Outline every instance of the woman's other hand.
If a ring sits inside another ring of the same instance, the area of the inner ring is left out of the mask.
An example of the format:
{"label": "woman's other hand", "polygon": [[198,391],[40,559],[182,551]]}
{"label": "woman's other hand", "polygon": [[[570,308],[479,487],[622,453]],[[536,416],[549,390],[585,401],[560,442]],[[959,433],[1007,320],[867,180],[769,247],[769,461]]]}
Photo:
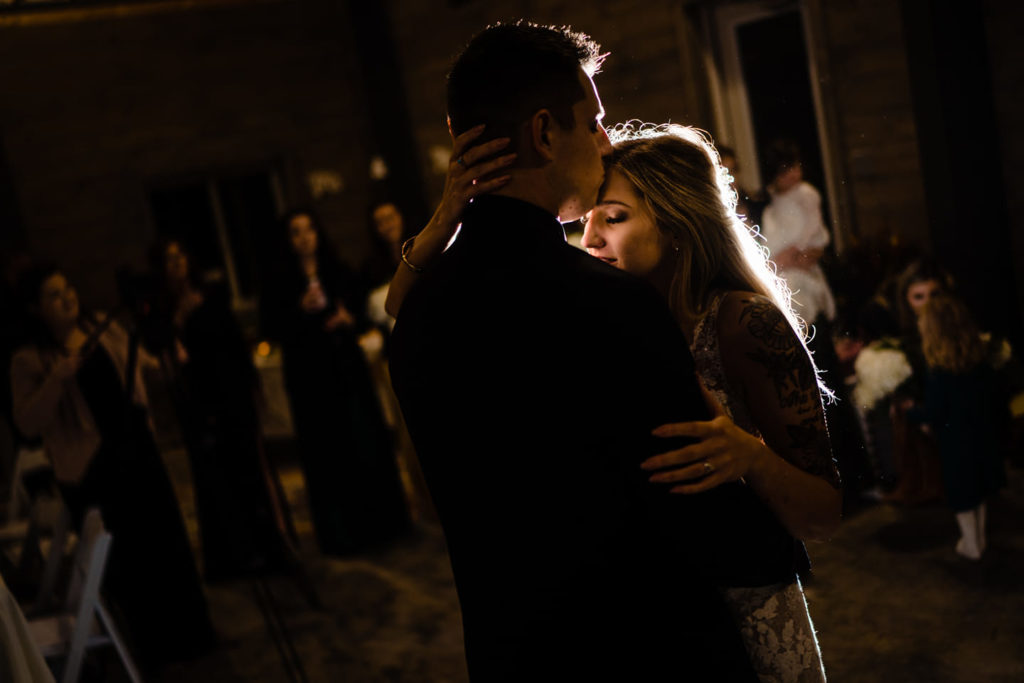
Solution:
{"label": "woman's other hand", "polygon": [[310,283],[302,297],[300,304],[304,312],[311,313],[317,313],[325,309],[327,305],[327,298],[319,282],[315,281]]}
{"label": "woman's other hand", "polygon": [[324,329],[329,332],[341,327],[352,328],[355,324],[355,319],[345,306],[339,304],[335,311],[324,323]]}
{"label": "woman's other hand", "polygon": [[709,421],[664,424],[652,431],[653,435],[663,438],[690,437],[698,440],[694,444],[649,458],[640,465],[644,470],[661,470],[650,477],[650,482],[678,484],[670,489],[671,493],[690,494],[708,490],[725,483],[739,480],[750,475],[770,451],[762,441],[738,427],[727,415],[722,405],[701,383],[701,390],[714,418]]}

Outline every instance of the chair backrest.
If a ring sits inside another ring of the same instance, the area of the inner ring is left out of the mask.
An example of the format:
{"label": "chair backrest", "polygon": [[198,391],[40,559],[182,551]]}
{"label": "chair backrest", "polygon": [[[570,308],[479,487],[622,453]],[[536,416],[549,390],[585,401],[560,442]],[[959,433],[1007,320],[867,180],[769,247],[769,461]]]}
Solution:
{"label": "chair backrest", "polygon": [[[69,644],[69,648],[61,683],[74,683],[78,680],[89,636],[96,618],[101,612],[100,589],[112,538],[104,528],[100,511],[94,508],[86,513],[72,565],[66,605],[68,612],[75,615],[75,623]],[[132,664],[129,670],[132,680],[138,680]]]}
{"label": "chair backrest", "polygon": [[65,606],[71,612],[78,611],[84,601],[97,599],[112,536],[104,528],[101,514],[98,509],[92,508],[86,514],[80,534],[71,567],[71,573]]}

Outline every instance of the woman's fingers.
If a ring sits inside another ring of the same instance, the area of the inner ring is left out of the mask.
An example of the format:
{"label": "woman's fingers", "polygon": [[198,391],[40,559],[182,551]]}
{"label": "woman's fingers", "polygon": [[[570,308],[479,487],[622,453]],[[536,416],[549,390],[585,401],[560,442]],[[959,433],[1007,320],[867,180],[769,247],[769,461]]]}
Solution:
{"label": "woman's fingers", "polygon": [[475,178],[479,179],[508,166],[514,161],[517,155],[514,152],[483,163],[478,166],[473,166],[471,170]]}
{"label": "woman's fingers", "polygon": [[472,128],[453,138],[453,150],[451,158],[453,162],[462,156],[470,146],[472,142],[478,138],[483,132],[485,127],[483,123]]}
{"label": "woman's fingers", "polygon": [[484,181],[479,181],[467,188],[467,198],[474,198],[478,196],[495,190],[505,185],[512,177],[508,175],[505,175]]}
{"label": "woman's fingers", "polygon": [[510,138],[505,137],[495,139],[472,147],[465,151],[462,155],[454,157],[454,161],[459,164],[458,159],[462,158],[462,163],[466,168],[470,168],[483,161],[497,154],[507,147],[510,142]]}
{"label": "woman's fingers", "polygon": [[663,438],[678,437],[682,436],[687,437],[703,438],[711,435],[717,432],[718,426],[712,421],[707,421],[703,422],[694,422],[672,423],[662,425],[653,430],[652,434],[657,437]]}
{"label": "woman's fingers", "polygon": [[705,466],[706,460],[700,461],[681,468],[660,472],[650,477],[648,480],[654,483],[671,483],[694,480],[707,476],[715,471],[713,465]]}

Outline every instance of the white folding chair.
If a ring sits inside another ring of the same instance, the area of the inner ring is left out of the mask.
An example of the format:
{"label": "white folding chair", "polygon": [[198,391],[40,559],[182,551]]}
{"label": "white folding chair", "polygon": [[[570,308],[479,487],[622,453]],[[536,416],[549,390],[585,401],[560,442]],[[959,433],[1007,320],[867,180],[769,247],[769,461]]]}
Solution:
{"label": "white folding chair", "polygon": [[141,683],[141,678],[124,642],[100,596],[100,588],[112,539],[111,534],[104,529],[99,510],[93,509],[87,513],[75,552],[64,611],[56,615],[29,620],[29,630],[40,651],[48,659],[64,657],[64,666],[60,683],[76,683],[80,675],[86,649],[108,645],[114,646],[131,681]]}

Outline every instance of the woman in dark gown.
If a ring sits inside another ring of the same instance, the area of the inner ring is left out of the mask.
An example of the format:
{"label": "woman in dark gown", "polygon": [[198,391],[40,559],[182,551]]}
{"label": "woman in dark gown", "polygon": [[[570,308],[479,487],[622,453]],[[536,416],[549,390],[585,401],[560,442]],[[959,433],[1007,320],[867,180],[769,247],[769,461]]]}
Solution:
{"label": "woman in dark gown", "polygon": [[320,228],[308,211],[287,214],[282,232],[288,237],[288,246],[262,294],[261,309],[265,335],[282,345],[285,384],[289,397],[299,456],[304,470],[313,524],[321,552],[331,555],[344,555],[391,539],[409,528],[409,516],[393,453],[391,436],[386,426],[358,338],[359,331],[366,328],[365,295],[355,275],[338,260]]}
{"label": "woman in dark gown", "polygon": [[160,275],[161,287],[147,340],[159,357],[173,397],[191,463],[202,547],[204,574],[209,582],[280,570],[290,556],[285,531],[289,526],[281,502],[283,498],[277,476],[265,458],[256,401],[259,383],[242,331],[230,308],[227,289],[212,283],[199,283],[182,243],[172,239],[159,242],[153,253],[154,270]]}
{"label": "woman in dark gown", "polygon": [[[80,528],[87,508],[98,507],[113,539],[103,585],[124,634],[136,651],[141,666],[150,668],[203,653],[214,644],[214,634],[176,496],[151,432],[139,368],[129,375],[129,335],[116,323],[80,316],[76,294],[57,268],[38,267],[25,276],[22,287],[27,307],[38,328],[35,342],[19,350],[12,360],[12,394],[17,422],[27,434],[41,435],[74,524]],[[134,384],[130,398],[127,393],[128,377]]]}

